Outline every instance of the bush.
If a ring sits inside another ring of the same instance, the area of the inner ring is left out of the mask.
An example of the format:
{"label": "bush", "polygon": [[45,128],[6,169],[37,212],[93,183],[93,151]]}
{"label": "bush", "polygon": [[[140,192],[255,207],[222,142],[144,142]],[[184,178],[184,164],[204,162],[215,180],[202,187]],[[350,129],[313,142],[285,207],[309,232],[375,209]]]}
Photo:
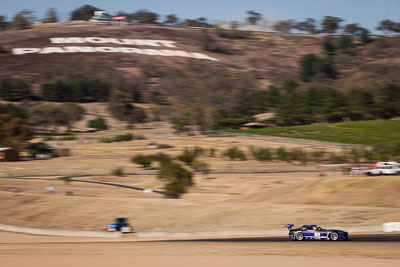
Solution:
{"label": "bush", "polygon": [[271,160],[271,153],[269,149],[262,148],[256,149],[258,148],[251,147],[250,149],[251,153],[254,158],[255,159],[259,161],[266,161]]}
{"label": "bush", "polygon": [[112,170],[112,174],[113,176],[117,176],[121,177],[124,176],[124,171],[122,167],[118,167],[118,168]]}
{"label": "bush", "polygon": [[318,162],[322,161],[324,157],[325,153],[324,151],[320,150],[315,150],[317,151],[312,151],[310,154],[311,157],[313,161]]}
{"label": "bush", "polygon": [[182,194],[186,192],[186,188],[193,185],[192,177],[192,173],[184,168],[178,163],[163,162],[159,171],[158,178],[168,182],[165,186],[165,189],[168,197],[179,198]]}
{"label": "bush", "polygon": [[278,160],[282,161],[286,161],[288,157],[288,153],[284,147],[279,147],[276,151],[276,153]]}
{"label": "bush", "polygon": [[119,135],[109,138],[102,138],[98,141],[105,143],[122,142],[136,140],[144,140],[145,138],[144,136],[140,135],[134,135],[130,133],[127,134]]}
{"label": "bush", "polygon": [[238,148],[236,147],[232,147],[228,149],[223,153],[223,156],[227,157],[231,160],[246,160],[246,157],[244,152]]}
{"label": "bush", "polygon": [[191,166],[192,166],[196,159],[198,157],[202,155],[204,151],[202,148],[198,147],[195,147],[191,149],[187,148],[183,151],[183,153],[177,156],[177,159],[180,161],[184,162],[186,165]]}
{"label": "bush", "polygon": [[307,153],[305,152],[301,149],[293,149],[288,155],[288,159],[291,161],[298,161],[302,163],[302,164],[306,164],[308,161]]}
{"label": "bush", "polygon": [[133,157],[131,160],[133,162],[144,167],[145,168],[149,168],[151,165],[153,161],[153,157],[152,156],[139,154],[139,155]]}
{"label": "bush", "polygon": [[159,153],[151,156],[154,162],[155,161],[156,161],[160,163],[161,164],[166,163],[170,163],[172,162],[172,158],[168,155],[163,153]]}
{"label": "bush", "polygon": [[331,153],[330,156],[330,162],[334,164],[339,164],[346,163],[347,161],[347,159],[345,155],[340,155],[333,153]]}
{"label": "bush", "polygon": [[105,120],[101,117],[96,117],[98,118],[89,121],[88,123],[88,127],[90,128],[94,128],[98,130],[107,130],[108,128],[108,127]]}

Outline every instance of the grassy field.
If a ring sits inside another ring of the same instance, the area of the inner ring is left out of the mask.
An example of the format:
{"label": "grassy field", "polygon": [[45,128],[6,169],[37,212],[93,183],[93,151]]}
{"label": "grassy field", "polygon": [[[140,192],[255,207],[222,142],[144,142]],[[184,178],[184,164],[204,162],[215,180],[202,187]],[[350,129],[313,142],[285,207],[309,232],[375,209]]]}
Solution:
{"label": "grassy field", "polygon": [[400,141],[400,121],[361,121],[359,122],[346,122],[330,124],[297,126],[270,128],[242,130],[232,130],[228,132],[254,134],[275,136],[292,138],[307,139],[323,141],[357,144],[374,145],[386,143],[392,143]]}

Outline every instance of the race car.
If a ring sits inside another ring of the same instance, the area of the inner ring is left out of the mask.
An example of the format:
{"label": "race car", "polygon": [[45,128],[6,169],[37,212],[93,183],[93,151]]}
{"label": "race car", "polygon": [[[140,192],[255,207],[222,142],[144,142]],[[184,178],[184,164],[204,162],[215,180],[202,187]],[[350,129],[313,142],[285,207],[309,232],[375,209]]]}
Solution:
{"label": "race car", "polygon": [[340,230],[330,229],[324,229],[317,225],[310,224],[304,225],[298,228],[294,228],[294,224],[288,224],[284,226],[289,229],[289,238],[294,241],[313,240],[330,240],[334,241],[343,240],[348,240],[348,232]]}

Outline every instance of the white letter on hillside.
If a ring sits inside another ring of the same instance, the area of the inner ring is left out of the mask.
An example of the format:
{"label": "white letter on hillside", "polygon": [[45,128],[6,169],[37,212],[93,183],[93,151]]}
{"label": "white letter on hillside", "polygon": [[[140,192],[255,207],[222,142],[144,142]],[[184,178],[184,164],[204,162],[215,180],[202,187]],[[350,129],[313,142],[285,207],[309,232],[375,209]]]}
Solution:
{"label": "white letter on hillside", "polygon": [[40,48],[13,48],[12,50],[13,54],[18,55],[20,55],[32,53],[36,53],[40,51]]}
{"label": "white letter on hillside", "polygon": [[119,48],[111,47],[95,47],[95,51],[98,52],[119,52],[118,49]]}
{"label": "white letter on hillside", "polygon": [[118,48],[119,51],[125,53],[134,53],[141,54],[144,52],[141,49],[137,48],[123,47]]}
{"label": "white letter on hillside", "polygon": [[87,37],[85,38],[86,42],[93,43],[108,43],[109,41],[110,40],[106,38],[96,37]]}
{"label": "white letter on hillside", "polygon": [[85,42],[84,38],[78,37],[70,37],[66,38],[50,38],[51,43],[58,43],[56,44],[65,43],[85,43]]}
{"label": "white letter on hillside", "polygon": [[58,47],[46,47],[42,49],[43,50],[39,52],[39,54],[43,54],[60,53],[65,53],[67,52],[62,49],[64,48]]}
{"label": "white letter on hillside", "polygon": [[64,47],[65,51],[70,53],[81,52],[85,53],[88,52],[95,52],[95,51],[94,47],[89,46],[85,46],[79,47],[81,46],[71,46],[67,47]]}
{"label": "white letter on hillside", "polygon": [[172,44],[177,43],[173,41],[161,40],[156,40],[156,42],[161,44],[162,45],[166,47],[175,48],[176,48],[176,46]]}
{"label": "white letter on hillside", "polygon": [[204,54],[200,53],[191,53],[191,54],[193,58],[202,59],[206,59],[214,61],[218,61],[218,59],[214,58]]}

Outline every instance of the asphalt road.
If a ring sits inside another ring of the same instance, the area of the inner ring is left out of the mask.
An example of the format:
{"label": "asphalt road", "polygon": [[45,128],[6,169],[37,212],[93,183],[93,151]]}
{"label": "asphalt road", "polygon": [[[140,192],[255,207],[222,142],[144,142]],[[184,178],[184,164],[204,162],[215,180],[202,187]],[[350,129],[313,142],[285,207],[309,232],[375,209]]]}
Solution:
{"label": "asphalt road", "polygon": [[[257,243],[262,243],[291,242],[296,242],[291,240],[287,237],[242,237],[238,238],[207,238],[195,239],[173,240],[166,240],[148,241],[151,242],[209,242],[232,243],[240,242]],[[336,242],[366,243],[385,243],[400,242],[400,233],[395,234],[349,234],[349,241],[335,241]],[[300,241],[305,243],[312,242],[328,242],[332,243],[333,241],[307,240],[305,241]]]}

